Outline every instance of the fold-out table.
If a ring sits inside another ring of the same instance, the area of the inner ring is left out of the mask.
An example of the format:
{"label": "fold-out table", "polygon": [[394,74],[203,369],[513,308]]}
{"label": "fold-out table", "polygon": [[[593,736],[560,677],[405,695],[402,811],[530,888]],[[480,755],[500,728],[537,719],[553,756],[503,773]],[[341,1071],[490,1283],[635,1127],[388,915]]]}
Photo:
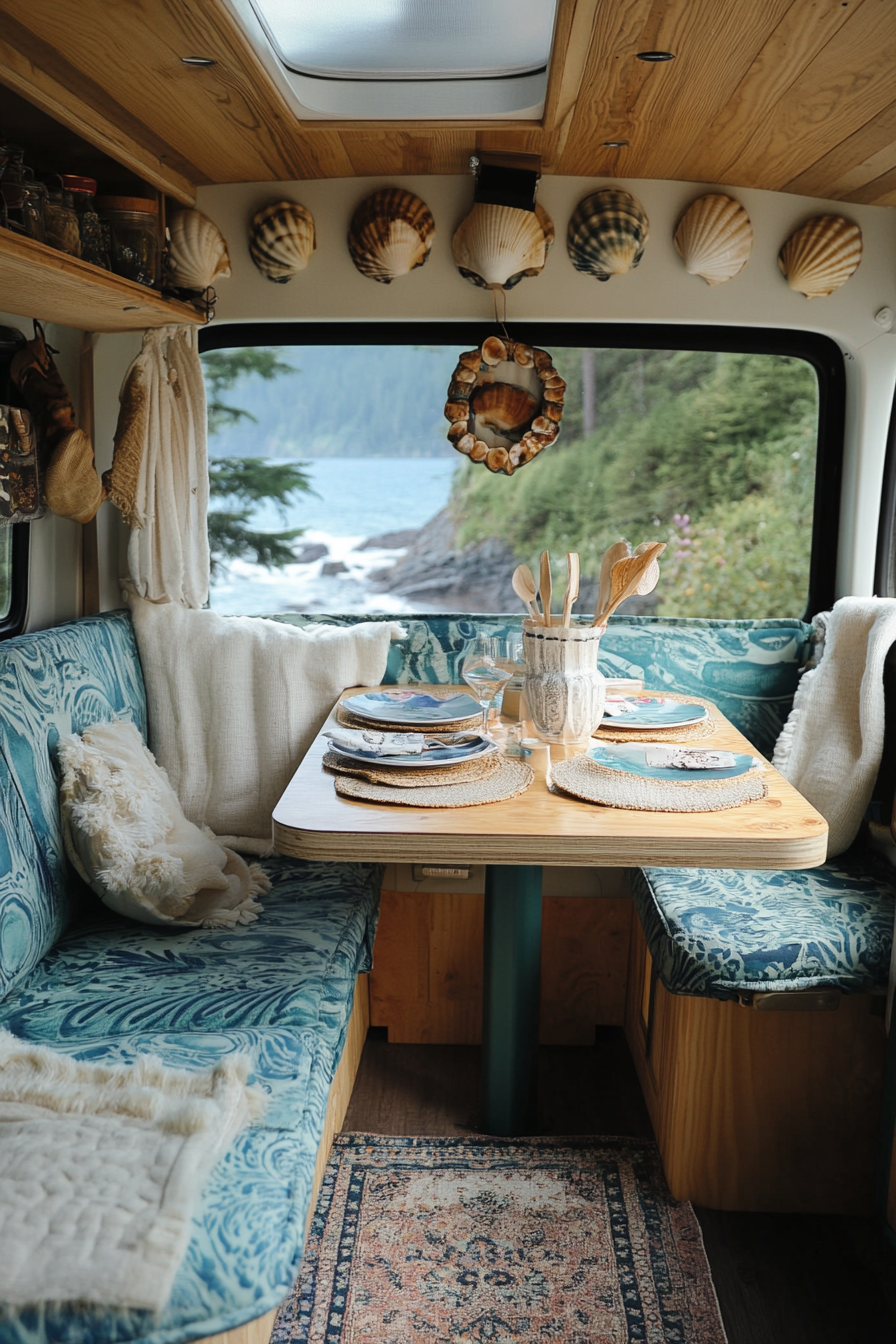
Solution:
{"label": "fold-out table", "polygon": [[[483,1130],[498,1135],[518,1135],[534,1131],[540,974],[542,866],[667,866],[770,869],[815,867],[826,860],[827,823],[771,765],[766,769],[767,798],[734,808],[706,813],[669,813],[625,810],[591,804],[551,791],[550,762],[581,752],[583,748],[537,746],[527,759],[536,773],[528,792],[501,803],[446,809],[381,805],[340,798],[321,762],[328,744],[321,730],[274,810],[274,845],[280,853],[315,860],[486,865],[483,1019]],[[717,732],[699,745],[738,752],[756,751],[716,709]],[[353,688],[345,696],[376,688]]]}

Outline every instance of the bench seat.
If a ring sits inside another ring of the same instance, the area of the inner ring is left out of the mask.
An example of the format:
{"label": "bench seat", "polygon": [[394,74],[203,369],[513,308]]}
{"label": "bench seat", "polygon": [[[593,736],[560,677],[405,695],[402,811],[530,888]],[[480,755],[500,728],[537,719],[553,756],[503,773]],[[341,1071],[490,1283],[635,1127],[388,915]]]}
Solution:
{"label": "bench seat", "polygon": [[844,855],[813,870],[772,871],[654,868],[633,871],[632,892],[654,968],[666,989],[673,993],[728,999],[754,993],[833,988],[852,994],[886,989],[892,944],[894,888],[858,857]]}

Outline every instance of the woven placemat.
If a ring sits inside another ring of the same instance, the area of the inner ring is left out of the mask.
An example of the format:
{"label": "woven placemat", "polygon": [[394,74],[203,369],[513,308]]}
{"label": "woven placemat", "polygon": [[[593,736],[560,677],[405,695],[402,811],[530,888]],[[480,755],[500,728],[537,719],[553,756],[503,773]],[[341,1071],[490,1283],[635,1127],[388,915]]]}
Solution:
{"label": "woven placemat", "polygon": [[365,779],[372,783],[378,783],[404,788],[417,788],[438,784],[453,785],[488,778],[500,768],[501,756],[496,752],[471,761],[449,766],[428,768],[422,767],[390,767],[383,762],[370,764],[348,761],[330,750],[323,758],[322,763],[325,768],[336,774]]}
{"label": "woven placemat", "polygon": [[337,721],[346,727],[373,729],[379,731],[420,732],[438,736],[458,732],[465,732],[478,729],[482,721],[480,714],[439,726],[422,728],[404,723],[396,723],[385,720],[374,720],[354,715],[340,704],[337,708]]}
{"label": "woven placemat", "polygon": [[558,762],[551,768],[551,786],[582,800],[622,809],[690,813],[728,809],[766,798],[767,787],[760,771],[752,770],[743,775],[728,779],[697,780],[693,779],[678,781],[651,779],[600,765],[584,754]]}
{"label": "woven placemat", "polygon": [[715,707],[712,702],[700,697],[662,691],[655,694],[667,700],[704,706],[708,711],[708,716],[696,724],[664,728],[640,729],[626,729],[622,718],[604,720],[592,735],[595,739],[619,743],[643,741],[647,740],[681,742],[700,740],[714,735],[718,726],[714,713]]}
{"label": "woven placemat", "polygon": [[369,802],[436,809],[473,806],[506,800],[525,792],[534,780],[534,772],[526,763],[506,757],[499,757],[500,769],[482,780],[429,786],[415,789],[399,788],[337,774],[334,781],[337,793],[342,797]]}

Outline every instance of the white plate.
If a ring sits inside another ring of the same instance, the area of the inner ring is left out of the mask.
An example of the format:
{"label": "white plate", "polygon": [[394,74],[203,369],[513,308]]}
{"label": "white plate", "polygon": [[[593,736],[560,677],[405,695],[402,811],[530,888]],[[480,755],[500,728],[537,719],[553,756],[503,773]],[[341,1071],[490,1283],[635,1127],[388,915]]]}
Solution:
{"label": "white plate", "polygon": [[628,729],[648,730],[683,727],[702,722],[708,715],[707,707],[694,703],[688,703],[649,697],[627,696],[619,698],[635,706],[634,712],[612,715],[604,713],[600,727],[608,728],[617,727]]}
{"label": "white plate", "polygon": [[481,706],[467,693],[463,692],[442,698],[411,690],[402,689],[393,691],[378,691],[354,696],[342,702],[343,707],[356,716],[374,721],[401,724],[420,728],[445,726],[458,721],[481,715]]}
{"label": "white plate", "polygon": [[413,754],[398,756],[378,756],[372,752],[352,751],[330,741],[329,750],[342,757],[378,767],[423,768],[435,768],[460,764],[482,758],[497,750],[497,743],[480,736],[473,742],[454,747],[438,747],[424,750],[421,755]]}

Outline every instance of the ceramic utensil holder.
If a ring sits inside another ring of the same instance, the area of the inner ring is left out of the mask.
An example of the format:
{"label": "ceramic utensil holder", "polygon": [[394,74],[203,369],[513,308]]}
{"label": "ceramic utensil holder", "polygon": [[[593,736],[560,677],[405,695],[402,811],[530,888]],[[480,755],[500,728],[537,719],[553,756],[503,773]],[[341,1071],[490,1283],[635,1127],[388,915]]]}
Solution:
{"label": "ceramic utensil holder", "polygon": [[598,669],[597,660],[602,627],[582,626],[546,626],[526,619],[523,623],[523,648],[526,667],[525,693],[529,714],[538,735],[547,742],[561,744],[587,741],[601,720],[606,694],[605,679]]}

